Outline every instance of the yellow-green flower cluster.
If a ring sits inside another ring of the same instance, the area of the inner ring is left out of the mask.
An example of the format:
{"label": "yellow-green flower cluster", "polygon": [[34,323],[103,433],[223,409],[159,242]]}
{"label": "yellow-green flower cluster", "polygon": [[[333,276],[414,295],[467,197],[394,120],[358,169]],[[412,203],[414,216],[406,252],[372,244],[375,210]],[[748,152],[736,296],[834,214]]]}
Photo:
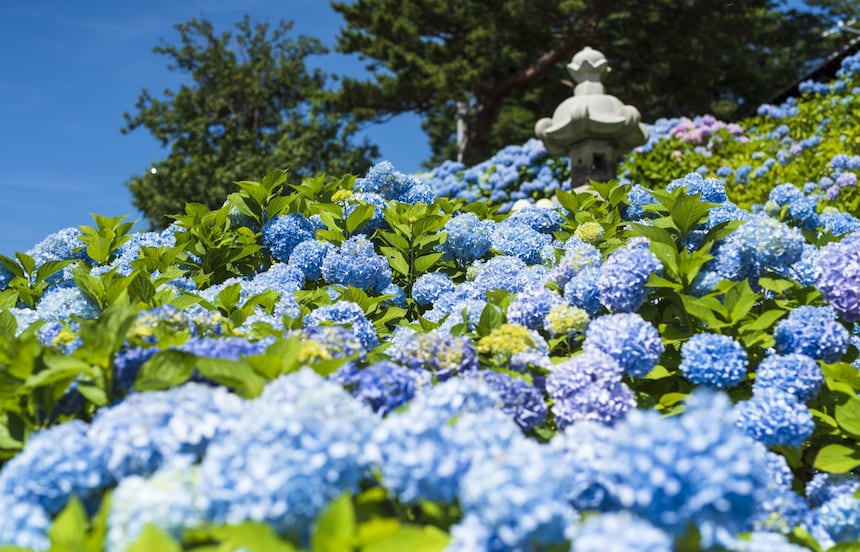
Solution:
{"label": "yellow-green flower cluster", "polygon": [[585,242],[593,244],[603,241],[605,233],[603,227],[598,222],[591,221],[580,224],[575,230],[574,233],[575,237]]}
{"label": "yellow-green flower cluster", "polygon": [[584,332],[589,322],[589,316],[586,311],[578,307],[564,304],[553,307],[544,319],[544,329],[554,336],[570,335]]}
{"label": "yellow-green flower cluster", "polygon": [[502,324],[501,326],[493,330],[487,335],[481,338],[476,345],[479,352],[491,355],[497,355],[510,356],[536,347],[536,343],[526,327],[518,324]]}

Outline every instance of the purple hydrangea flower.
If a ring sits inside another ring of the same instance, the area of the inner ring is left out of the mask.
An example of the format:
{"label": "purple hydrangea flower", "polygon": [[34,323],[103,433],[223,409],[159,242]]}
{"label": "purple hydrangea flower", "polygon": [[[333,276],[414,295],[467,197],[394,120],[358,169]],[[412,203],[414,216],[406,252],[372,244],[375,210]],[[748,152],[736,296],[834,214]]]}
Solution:
{"label": "purple hydrangea flower", "polygon": [[816,282],[816,286],[823,296],[843,319],[849,322],[860,320],[860,233],[852,233],[839,242],[830,243],[822,247],[813,263],[813,271]]}
{"label": "purple hydrangea flower", "polygon": [[432,385],[432,378],[428,372],[413,370],[389,361],[381,361],[364,368],[359,368],[352,363],[345,364],[329,379],[341,385],[354,397],[368,404],[373,410],[381,415],[385,415],[411,400],[419,389]]}

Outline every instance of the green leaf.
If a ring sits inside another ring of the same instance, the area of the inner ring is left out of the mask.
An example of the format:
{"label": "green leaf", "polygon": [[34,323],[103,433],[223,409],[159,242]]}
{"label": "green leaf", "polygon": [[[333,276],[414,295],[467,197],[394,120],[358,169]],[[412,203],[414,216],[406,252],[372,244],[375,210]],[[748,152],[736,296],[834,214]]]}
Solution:
{"label": "green leaf", "polygon": [[353,233],[354,231],[372,218],[374,213],[375,207],[367,204],[357,205],[347,217],[346,222],[346,228],[348,233]]}
{"label": "green leaf", "polygon": [[253,398],[260,394],[265,384],[265,380],[247,363],[233,360],[216,358],[197,358],[194,366],[200,374],[216,382],[231,388],[239,395],[246,398]]}
{"label": "green leaf", "polygon": [[783,292],[797,285],[796,283],[791,280],[782,278],[772,278],[763,276],[759,278],[759,284],[763,288],[774,292],[778,294]]}
{"label": "green leaf", "polygon": [[736,283],[725,293],[724,304],[729,313],[729,317],[730,321],[738,321],[744,318],[752,308],[760,299],[759,295],[754,292],[750,286],[747,280]]}
{"label": "green leaf", "polygon": [[76,262],[72,260],[62,260],[60,261],[47,261],[41,265],[39,267],[36,272],[36,281],[41,282],[65,268],[67,266]]}
{"label": "green leaf", "polygon": [[269,524],[261,522],[245,522],[240,524],[211,527],[207,527],[198,531],[199,534],[221,542],[227,550],[245,549],[251,552],[296,552],[296,548],[292,545],[278,536]]}
{"label": "green leaf", "polygon": [[828,548],[826,552],[860,552],[860,543],[852,542],[843,542],[841,543],[837,543],[834,547]]}
{"label": "green leaf", "polygon": [[820,470],[831,473],[847,473],[860,465],[860,450],[840,444],[836,443],[827,445],[820,449],[814,461],[814,467]]}
{"label": "green leaf", "polygon": [[579,207],[579,202],[577,198],[577,194],[572,192],[568,192],[560,189],[556,191],[556,196],[559,202],[565,209],[571,213],[576,213]]}
{"label": "green leaf", "polygon": [[362,552],[442,552],[450,541],[450,534],[432,526],[401,525],[396,532],[385,534],[379,538],[369,542],[363,547]]}
{"label": "green leaf", "polygon": [[346,550],[350,550],[356,529],[356,519],[351,494],[345,493],[339,497],[335,499],[317,519],[311,538],[311,547],[314,552],[340,552]]}
{"label": "green leaf", "polygon": [[165,389],[179,385],[185,382],[191,377],[197,357],[191,353],[175,350],[165,350],[156,354],[142,365],[134,386],[135,389],[140,391]]}
{"label": "green leaf", "polygon": [[503,315],[501,310],[498,306],[491,303],[487,303],[481,313],[479,321],[476,327],[476,331],[479,336],[487,336],[492,330],[501,326],[503,319]]}
{"label": "green leaf", "polygon": [[88,526],[88,519],[86,513],[77,496],[73,496],[66,506],[57,517],[47,532],[52,545],[59,545],[68,550],[81,550],[84,546],[84,539]]}
{"label": "green leaf", "polygon": [[3,310],[0,306],[0,336],[5,336],[11,340],[15,335],[17,330],[17,320],[13,314],[7,310]]}
{"label": "green leaf", "polygon": [[0,264],[4,267],[11,273],[15,276],[21,278],[27,278],[21,266],[16,261],[11,258],[4,255],[0,255]]}
{"label": "green leaf", "polygon": [[860,399],[852,396],[846,403],[836,405],[835,410],[835,418],[841,428],[846,432],[857,438],[860,438]]}
{"label": "green leaf", "polygon": [[379,248],[387,258],[392,269],[403,275],[408,276],[410,271],[409,264],[402,252],[392,247],[384,246]]}
{"label": "green leaf", "polygon": [[768,329],[787,313],[787,311],[772,309],[763,312],[756,318],[750,322],[741,326],[741,331],[763,331]]}
{"label": "green leaf", "polygon": [[19,262],[25,273],[29,275],[33,274],[35,267],[35,260],[30,256],[24,253],[16,252],[15,255]]}
{"label": "green leaf", "polygon": [[182,546],[168,534],[151,523],[148,523],[144,528],[136,541],[128,548],[126,552],[182,552]]}
{"label": "green leaf", "polygon": [[432,253],[426,255],[420,256],[416,258],[414,263],[416,272],[421,273],[427,272],[428,269],[440,259],[444,255],[441,253]]}
{"label": "green leaf", "polygon": [[44,360],[48,368],[30,376],[25,383],[28,388],[34,388],[66,380],[70,380],[80,374],[95,375],[92,367],[87,363],[75,357],[62,355],[45,355]]}
{"label": "green leaf", "polygon": [[696,226],[704,221],[713,205],[702,201],[697,193],[692,195],[684,195],[677,199],[670,210],[673,221],[681,233],[685,235]]}
{"label": "green leaf", "polygon": [[380,230],[378,232],[378,236],[392,246],[402,251],[409,251],[409,244],[407,240],[400,235],[393,232]]}

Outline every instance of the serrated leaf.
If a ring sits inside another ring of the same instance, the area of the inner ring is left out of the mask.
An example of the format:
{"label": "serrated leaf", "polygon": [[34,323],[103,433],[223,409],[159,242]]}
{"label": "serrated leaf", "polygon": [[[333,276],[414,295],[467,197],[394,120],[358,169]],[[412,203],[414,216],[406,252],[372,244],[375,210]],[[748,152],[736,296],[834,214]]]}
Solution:
{"label": "serrated leaf", "polygon": [[824,446],[817,454],[814,463],[814,467],[820,470],[831,473],[847,473],[860,465],[860,450],[840,444],[837,443]]}
{"label": "serrated leaf", "polygon": [[701,200],[697,193],[692,195],[685,195],[677,199],[670,209],[672,219],[676,226],[682,234],[686,234],[706,219],[712,205]]}
{"label": "serrated leaf", "polygon": [[725,293],[724,304],[729,313],[729,317],[731,321],[738,321],[744,318],[760,299],[758,294],[753,291],[746,279],[735,284]]}
{"label": "serrated leaf", "polygon": [[379,237],[384,240],[389,244],[394,247],[402,251],[405,251],[409,249],[409,244],[407,240],[400,235],[396,233],[388,231],[382,231],[382,230],[378,232]]}
{"label": "serrated leaf", "polygon": [[577,198],[577,194],[572,192],[568,192],[563,190],[556,190],[556,196],[559,202],[565,209],[571,213],[575,213],[579,207],[579,202]]}

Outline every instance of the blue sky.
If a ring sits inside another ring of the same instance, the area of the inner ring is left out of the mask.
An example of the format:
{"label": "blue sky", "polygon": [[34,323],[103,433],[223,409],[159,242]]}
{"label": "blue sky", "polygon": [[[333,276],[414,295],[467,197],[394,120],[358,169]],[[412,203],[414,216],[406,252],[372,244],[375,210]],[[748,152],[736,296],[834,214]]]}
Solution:
{"label": "blue sky", "polygon": [[[0,255],[28,250],[47,235],[62,228],[92,223],[90,212],[108,216],[130,215],[133,219],[143,219],[132,206],[125,183],[131,175],[142,174],[153,162],[167,155],[144,128],[122,136],[123,112],[132,112],[142,87],[156,93],[181,83],[181,76],[167,71],[167,58],[151,51],[162,37],[173,42],[177,36],[173,24],[204,15],[219,30],[227,30],[247,12],[260,21],[295,20],[294,33],[315,36],[331,47],[342,21],[325,0],[149,0],[142,2],[107,0],[34,0],[30,2],[0,1],[0,219]],[[382,156],[402,172],[416,172],[430,151],[416,117],[406,115],[384,125],[368,128],[367,135],[380,146]],[[359,75],[361,63],[342,55],[330,55],[315,61],[329,73]]]}

